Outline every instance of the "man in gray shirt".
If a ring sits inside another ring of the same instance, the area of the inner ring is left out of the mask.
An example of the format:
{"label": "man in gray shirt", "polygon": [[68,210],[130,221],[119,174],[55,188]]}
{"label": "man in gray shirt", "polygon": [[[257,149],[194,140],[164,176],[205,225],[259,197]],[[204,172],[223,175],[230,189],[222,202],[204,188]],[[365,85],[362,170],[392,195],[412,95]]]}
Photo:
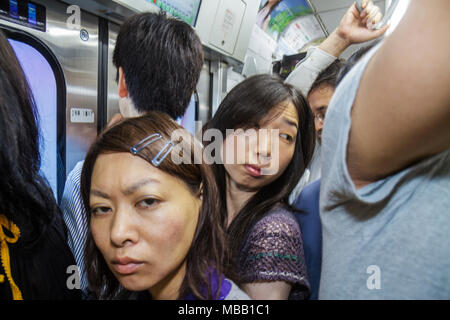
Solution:
{"label": "man in gray shirt", "polygon": [[337,89],[330,104],[323,133],[320,213],[323,230],[323,255],[319,299],[450,299],[450,94],[448,87],[450,80],[450,42],[447,33],[450,27],[446,14],[450,11],[450,2],[446,0],[425,1],[412,1],[400,25],[385,41],[368,52],[343,80]]}
{"label": "man in gray shirt", "polygon": [[363,4],[364,11],[360,13],[356,11],[355,3],[350,7],[337,28],[317,47],[311,47],[308,51],[306,56],[296,67],[286,79],[286,82],[292,85],[304,95],[307,99],[314,117],[314,123],[316,132],[317,140],[316,146],[312,160],[307,170],[290,196],[291,203],[295,200],[305,185],[320,178],[320,152],[321,138],[326,112],[330,101],[335,90],[337,77],[341,63],[338,58],[347,48],[353,44],[363,43],[377,38],[383,35],[387,31],[387,26],[380,29],[370,29],[368,25],[377,23],[381,20],[382,16],[378,7],[374,5],[372,1],[368,1]]}

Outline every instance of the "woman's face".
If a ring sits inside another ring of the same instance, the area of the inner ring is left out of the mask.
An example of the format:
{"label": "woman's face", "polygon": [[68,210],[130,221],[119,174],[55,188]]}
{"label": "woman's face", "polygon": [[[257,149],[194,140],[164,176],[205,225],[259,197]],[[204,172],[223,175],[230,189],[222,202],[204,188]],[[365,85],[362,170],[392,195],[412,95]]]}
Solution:
{"label": "woman's face", "polygon": [[[257,127],[252,129],[248,129],[243,132],[235,129],[235,134],[228,135],[225,140],[222,154],[224,166],[227,173],[228,178],[238,186],[251,191],[256,191],[271,183],[281,176],[289,164],[293,156],[295,149],[298,126],[298,114],[296,109],[292,102],[285,102],[273,108],[269,114],[261,120]],[[256,132],[256,140],[252,134]]]}
{"label": "woman's face", "polygon": [[102,254],[109,268],[124,287],[132,291],[148,290],[153,294],[152,289],[156,290],[175,282],[179,283],[184,276],[184,260],[192,243],[197,223],[201,200],[180,180],[156,168],[139,157],[126,153],[101,154],[96,161],[92,176],[90,197],[91,219],[90,225],[94,241]]}

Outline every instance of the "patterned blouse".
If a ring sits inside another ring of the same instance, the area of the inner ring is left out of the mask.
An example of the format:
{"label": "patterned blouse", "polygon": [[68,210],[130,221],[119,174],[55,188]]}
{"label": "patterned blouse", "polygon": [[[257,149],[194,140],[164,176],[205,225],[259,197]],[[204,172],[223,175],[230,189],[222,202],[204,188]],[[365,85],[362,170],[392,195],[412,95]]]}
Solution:
{"label": "patterned blouse", "polygon": [[300,228],[294,215],[291,211],[280,207],[275,207],[253,225],[248,234],[239,255],[238,264],[238,270],[242,283],[248,283],[262,281],[284,281],[290,283],[292,287],[289,297],[290,300],[305,299],[309,296],[310,288],[305,261],[301,233]]}

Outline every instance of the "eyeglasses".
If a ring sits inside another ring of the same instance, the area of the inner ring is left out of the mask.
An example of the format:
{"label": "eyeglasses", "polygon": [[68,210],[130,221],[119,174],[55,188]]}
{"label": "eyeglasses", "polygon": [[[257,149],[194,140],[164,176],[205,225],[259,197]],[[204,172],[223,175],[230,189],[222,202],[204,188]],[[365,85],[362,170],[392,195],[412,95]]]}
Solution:
{"label": "eyeglasses", "polygon": [[317,121],[318,121],[323,124],[325,119],[325,113],[316,113],[318,114],[314,114],[314,120]]}

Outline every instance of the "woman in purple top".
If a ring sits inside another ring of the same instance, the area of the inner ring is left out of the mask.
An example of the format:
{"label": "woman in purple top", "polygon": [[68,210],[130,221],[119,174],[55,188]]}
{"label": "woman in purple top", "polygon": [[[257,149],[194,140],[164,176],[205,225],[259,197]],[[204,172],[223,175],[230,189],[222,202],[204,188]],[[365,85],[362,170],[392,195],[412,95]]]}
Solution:
{"label": "woman in purple top", "polygon": [[[288,196],[300,178],[311,159],[315,141],[313,120],[307,103],[300,93],[277,77],[266,75],[258,75],[245,80],[234,88],[225,98],[214,116],[204,128],[204,140],[212,134],[220,134],[225,137],[219,152],[216,152],[213,166],[221,196],[221,222],[227,229],[234,264],[239,277],[238,283],[252,299],[305,299],[309,293],[309,284],[304,259],[301,234],[300,229],[293,214],[294,209],[288,204]],[[206,151],[218,142],[204,141]]]}
{"label": "woman in purple top", "polygon": [[[225,233],[219,222],[218,190],[210,167],[193,158],[202,152],[200,143],[167,115],[159,112],[150,112],[143,116],[127,119],[105,130],[92,145],[86,157],[81,177],[81,192],[86,209],[89,228],[85,251],[85,265],[93,298],[106,299],[147,299],[162,300],[185,299],[249,299],[231,280],[224,277],[229,275],[225,267],[227,252],[225,242]],[[186,155],[187,161],[179,163],[175,160],[181,152]]]}

